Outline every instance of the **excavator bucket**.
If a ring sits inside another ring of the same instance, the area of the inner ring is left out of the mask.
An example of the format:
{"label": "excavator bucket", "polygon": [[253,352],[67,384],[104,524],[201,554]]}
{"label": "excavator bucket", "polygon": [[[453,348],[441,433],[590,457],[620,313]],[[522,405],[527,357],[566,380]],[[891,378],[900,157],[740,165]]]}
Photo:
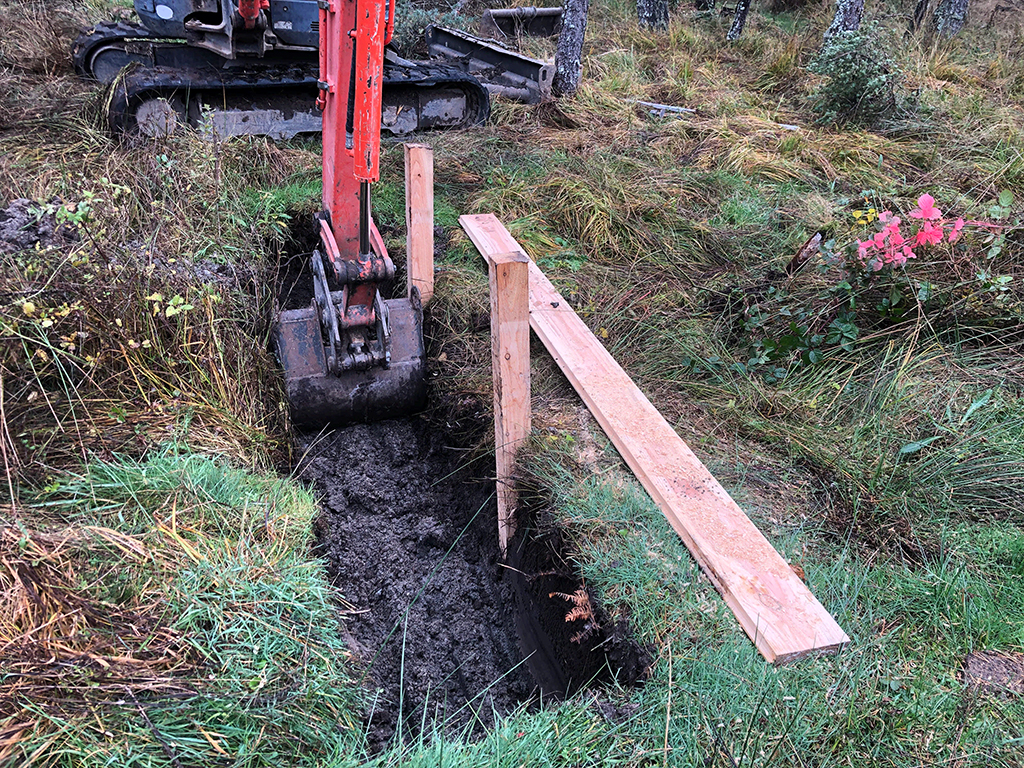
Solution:
{"label": "excavator bucket", "polygon": [[417,293],[411,298],[385,300],[391,327],[390,363],[385,367],[375,367],[332,375],[329,371],[326,351],[317,310],[313,307],[282,311],[274,329],[274,339],[278,357],[283,369],[292,422],[297,426],[307,428],[400,417],[422,409],[426,401],[426,361],[422,329],[422,310]]}

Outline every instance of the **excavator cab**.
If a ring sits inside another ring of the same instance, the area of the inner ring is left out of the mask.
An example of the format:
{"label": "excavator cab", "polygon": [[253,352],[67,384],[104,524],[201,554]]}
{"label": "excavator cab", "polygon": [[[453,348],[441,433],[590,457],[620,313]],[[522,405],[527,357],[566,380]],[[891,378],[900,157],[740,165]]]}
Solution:
{"label": "excavator cab", "polygon": [[241,56],[262,56],[269,51],[277,49],[310,49],[318,46],[318,5],[314,0],[172,0],[135,0],[135,10],[145,28],[158,35],[168,38],[184,38],[192,46],[209,50],[226,59],[235,59]]}

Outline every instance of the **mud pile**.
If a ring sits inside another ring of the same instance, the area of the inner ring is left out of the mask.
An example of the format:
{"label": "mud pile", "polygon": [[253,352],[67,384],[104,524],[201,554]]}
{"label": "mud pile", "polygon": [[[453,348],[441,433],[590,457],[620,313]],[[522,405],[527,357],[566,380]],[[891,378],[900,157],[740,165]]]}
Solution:
{"label": "mud pile", "polygon": [[0,253],[14,253],[36,248],[61,247],[77,239],[73,230],[57,222],[55,214],[50,210],[28,199],[17,198],[4,208],[0,208]]}

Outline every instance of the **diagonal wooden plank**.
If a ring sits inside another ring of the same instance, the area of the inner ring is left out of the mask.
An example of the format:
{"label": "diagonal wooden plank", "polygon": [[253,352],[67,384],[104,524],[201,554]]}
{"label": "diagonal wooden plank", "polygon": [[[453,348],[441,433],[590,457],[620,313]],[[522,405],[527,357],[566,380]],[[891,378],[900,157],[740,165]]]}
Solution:
{"label": "diagonal wooden plank", "polygon": [[[767,660],[780,665],[812,653],[834,651],[850,641],[848,637],[756,527],[621,368],[534,263],[530,262],[530,324],[616,447],[735,614],[744,630]],[[460,216],[460,222],[478,249],[485,254],[523,251],[494,215]]]}

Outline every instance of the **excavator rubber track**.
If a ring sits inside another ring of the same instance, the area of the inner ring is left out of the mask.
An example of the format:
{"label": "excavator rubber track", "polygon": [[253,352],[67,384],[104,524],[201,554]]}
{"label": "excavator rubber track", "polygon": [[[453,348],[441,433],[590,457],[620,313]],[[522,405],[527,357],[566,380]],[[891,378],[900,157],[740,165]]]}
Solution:
{"label": "excavator rubber track", "polygon": [[[268,135],[278,139],[320,131],[320,119],[313,106],[317,94],[318,62],[316,52],[292,51],[273,52],[262,58],[224,59],[209,51],[189,46],[184,41],[162,38],[137,25],[121,22],[98,25],[78,38],[73,49],[73,62],[80,75],[109,83],[108,124],[116,134],[168,132],[181,122],[222,135]],[[382,129],[398,135],[437,128],[460,129],[485,122],[489,114],[489,96],[483,85],[472,75],[453,67],[394,59],[385,62]],[[153,104],[164,105],[154,112]]]}

